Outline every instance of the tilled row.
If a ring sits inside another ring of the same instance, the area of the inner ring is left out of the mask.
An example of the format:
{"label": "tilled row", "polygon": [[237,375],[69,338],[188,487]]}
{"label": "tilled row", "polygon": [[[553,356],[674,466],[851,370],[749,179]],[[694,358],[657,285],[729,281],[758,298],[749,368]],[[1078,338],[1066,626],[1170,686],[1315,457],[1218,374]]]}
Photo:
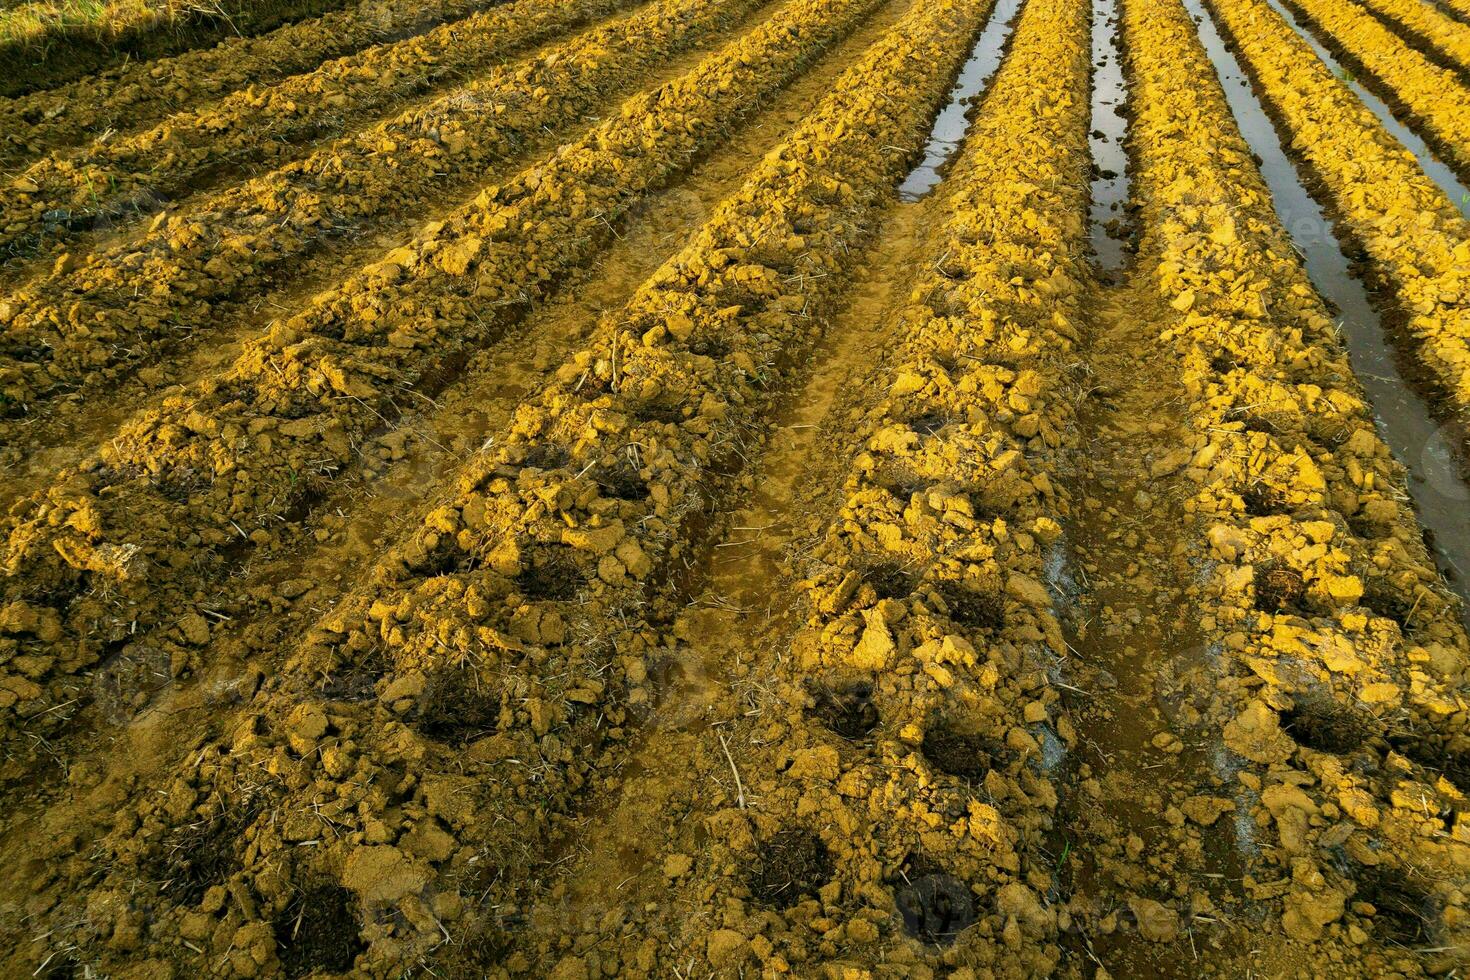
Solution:
{"label": "tilled row", "polygon": [[1405,344],[1449,415],[1459,418],[1458,437],[1464,441],[1470,414],[1470,223],[1383,127],[1337,81],[1311,51],[1262,0],[1211,0],[1211,7],[1235,44],[1264,104],[1290,138],[1290,150],[1304,161],[1343,227],[1369,257],[1368,272],[1394,295],[1400,310]]}
{"label": "tilled row", "polygon": [[1218,671],[1213,722],[1222,773],[1236,781],[1234,843],[1246,860],[1245,896],[1280,910],[1265,923],[1266,932],[1305,944],[1330,937],[1331,974],[1369,975],[1434,973],[1453,965],[1465,931],[1465,875],[1470,869],[1470,825],[1456,761],[1465,747],[1466,703],[1459,691],[1470,651],[1453,598],[1441,584],[1403,490],[1405,475],[1381,440],[1329,316],[1294,253],[1182,5],[1130,0],[1125,23],[1137,94],[1134,177],[1141,206],[1144,268],[1177,315],[1162,331],[1163,348],[1177,355],[1195,430],[1181,472],[1200,487],[1190,506],[1199,517],[1194,550],[1202,578],[1198,599]]}
{"label": "tilled row", "polygon": [[1445,66],[1460,72],[1463,79],[1470,81],[1470,32],[1461,24],[1427,4],[1409,0],[1364,0],[1364,8],[1396,28],[1409,39],[1425,47],[1427,55],[1440,59]]}
{"label": "tilled row", "polygon": [[[138,639],[138,631],[176,620],[179,602],[242,563],[254,549],[288,541],[319,492],[340,472],[358,465],[357,445],[396,415],[396,399],[430,396],[451,378],[470,351],[493,338],[611,238],[622,214],[726,136],[730,122],[752,112],[872,9],[874,0],[795,0],[678,80],[628,101],[614,118],[471,204],[273,328],[269,337],[250,343],[233,365],[133,418],[95,458],[19,507],[10,521],[5,590],[15,660],[0,688],[18,696],[5,706],[13,722],[74,698],[79,672]],[[174,642],[203,643],[187,625],[166,633]],[[61,711],[36,716],[36,724],[59,724]]]}
{"label": "tilled row", "polygon": [[135,63],[46,91],[0,101],[0,165],[8,169],[27,159],[119,131],[136,130],[186,109],[217,100],[245,86],[267,84],[396,37],[408,37],[446,21],[458,19],[486,6],[486,0],[431,0],[427,3],[404,0],[362,0],[343,9],[279,28],[259,37],[234,37],[221,42],[218,46],[147,62]]}
{"label": "tilled row", "polygon": [[1439,0],[1445,10],[1457,18],[1463,23],[1470,24],[1470,0]]}
{"label": "tilled row", "polygon": [[[599,250],[596,265],[469,359],[459,375],[429,402],[405,413],[394,430],[367,442],[357,471],[332,486],[307,520],[307,532],[287,547],[257,556],[233,577],[215,586],[201,608],[212,629],[207,666],[186,681],[170,681],[167,653],[143,640],[87,675],[87,707],[49,742],[44,758],[9,756],[0,769],[0,784],[12,784],[25,772],[25,804],[12,811],[0,841],[0,864],[13,870],[0,878],[0,892],[29,895],[37,872],[24,864],[56,827],[111,826],[114,792],[171,765],[180,744],[205,731],[230,732],[224,720],[254,688],[254,663],[271,674],[304,632],[342,597],[361,585],[374,562],[405,529],[419,525],[426,503],[442,495],[455,469],[492,434],[504,432],[521,400],[545,383],[567,352],[576,350],[591,333],[601,310],[620,307],[649,275],[697,231],[718,203],[739,189],[752,170],[831,89],[832,83],[904,14],[908,3],[881,6],[754,115],[734,127],[728,140],[697,162],[692,173],[634,207],[617,239]],[[31,945],[34,934],[20,928],[0,929],[0,960]],[[78,773],[106,774],[106,787]],[[43,812],[45,823],[17,826]],[[845,314],[833,329],[839,336],[850,318]],[[731,553],[715,548],[712,558]],[[162,730],[151,722],[167,718]]]}
{"label": "tilled row", "polygon": [[349,133],[385,109],[434,89],[455,86],[466,78],[501,64],[508,55],[566,32],[594,18],[629,5],[628,0],[516,0],[401,41],[374,46],[263,88],[251,85],[201,109],[176,113],[149,130],[95,144],[74,155],[48,155],[13,180],[0,221],[0,249],[20,253],[41,245],[64,243],[74,232],[150,214],[229,175],[231,171],[262,163],[275,167],[304,153],[311,142]]}
{"label": "tilled row", "polygon": [[[871,219],[921,145],[922,134],[982,19],[978,5],[922,0],[836,83],[826,99],[628,304],[602,321],[589,345],[566,362],[551,385],[523,406],[504,444],[466,464],[451,495],[379,565],[373,584],[321,621],[232,732],[189,753],[167,795],[139,793],[101,846],[103,883],[86,903],[97,941],[149,923],[147,942],[189,959],[185,942],[245,974],[298,955],[306,938],[335,927],[338,943],[307,967],[372,972],[407,965],[449,935],[455,940],[437,953],[450,975],[475,975],[501,962],[524,969],[496,916],[511,919],[554,820],[593,777],[601,748],[622,738],[629,713],[647,705],[656,633],[610,649],[608,621],[678,607],[680,561],[700,548],[699,516],[740,468],[742,449],[754,444],[775,389],[797,366],[845,284]],[[162,890],[138,891],[138,881],[166,881]]]}
{"label": "tilled row", "polygon": [[32,17],[8,17],[6,36],[0,42],[0,98],[26,94],[70,82],[111,66],[161,57],[215,43],[224,38],[258,35],[295,20],[318,16],[341,7],[344,0],[221,0],[208,8],[181,0],[168,0],[162,4],[141,0],[125,3],[73,2],[35,3]]}
{"label": "tilled row", "polygon": [[886,975],[921,976],[962,967],[1007,976],[1049,976],[1062,960],[1057,934],[1068,925],[1047,847],[1058,804],[1057,767],[1075,737],[1049,678],[1066,647],[1047,582],[1070,504],[1050,474],[1060,457],[1074,402],[1065,379],[1081,338],[1082,304],[1089,288],[1086,215],[1090,78],[1089,5],[1078,0],[1029,0],[957,162],[941,186],[923,269],[889,331],[897,344],[885,392],[852,433],[853,460],[834,514],[809,558],[805,595],[810,617],[789,644],[759,656],[749,670],[763,694],[729,734],[732,768],[744,774],[743,797],[714,808],[696,798],[706,831],[690,874],[660,906],[681,918],[661,963],[727,971],[886,964]]}
{"label": "tilled row", "polygon": [[159,215],[143,236],[82,258],[62,257],[50,279],[37,279],[0,303],[5,349],[0,350],[0,387],[7,415],[20,416],[32,410],[32,404],[85,385],[97,390],[115,377],[153,359],[191,331],[210,329],[218,302],[259,284],[263,277],[374,217],[424,206],[451,180],[474,180],[538,140],[542,132],[574,122],[615,92],[629,89],[670,55],[689,49],[729,28],[766,0],[658,0],[643,9],[543,51],[536,58],[508,65],[390,121],[325,145],[307,157],[215,195],[177,216]]}
{"label": "tilled row", "polygon": [[[1356,6],[1352,0],[1286,0],[1291,8],[1297,12],[1339,59],[1363,75],[1363,81],[1375,84],[1388,101],[1407,113],[1407,121],[1463,179],[1470,179],[1470,146],[1463,137],[1470,122],[1470,87],[1454,72],[1438,66],[1369,14]],[[1284,25],[1276,31],[1278,44],[1291,40],[1291,28]]]}

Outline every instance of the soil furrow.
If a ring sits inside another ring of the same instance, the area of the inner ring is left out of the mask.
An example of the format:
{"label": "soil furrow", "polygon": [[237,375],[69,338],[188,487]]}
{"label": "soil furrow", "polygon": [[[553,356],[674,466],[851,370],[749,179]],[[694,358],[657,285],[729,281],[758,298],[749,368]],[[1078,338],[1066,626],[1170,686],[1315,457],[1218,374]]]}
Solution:
{"label": "soil furrow", "polygon": [[[1441,159],[1420,134],[1400,119],[1395,110],[1357,79],[1312,32],[1304,26],[1296,14],[1282,5],[1281,0],[1268,0],[1268,5],[1297,35],[1348,91],[1376,117],[1378,123],[1400,145],[1413,154],[1426,175],[1440,187],[1452,202],[1459,202],[1462,211],[1470,216],[1470,186],[1461,181],[1450,166]],[[1192,16],[1202,24],[1205,15],[1192,11]]]}
{"label": "soil furrow", "polygon": [[43,260],[67,245],[79,251],[86,240],[72,241],[75,235],[101,228],[110,233],[165,210],[259,165],[275,170],[309,153],[313,147],[352,133],[382,116],[418,115],[446,97],[454,99],[467,79],[503,65],[510,55],[583,27],[588,22],[631,5],[630,0],[516,0],[402,41],[376,46],[266,87],[239,91],[203,109],[174,114],[152,129],[94,144],[70,156],[49,156],[29,167],[11,183],[13,200],[0,215],[0,249]]}
{"label": "soil furrow", "polygon": [[1469,604],[1470,598],[1470,513],[1463,505],[1470,497],[1454,434],[1439,420],[1437,410],[1416,378],[1422,376],[1410,350],[1395,342],[1392,298],[1376,292],[1357,273],[1362,254],[1307,189],[1307,177],[1288,156],[1289,135],[1279,132],[1200,0],[1182,0],[1219,78],[1235,120],[1254,155],[1271,193],[1276,214],[1299,252],[1313,286],[1333,313],[1355,373],[1369,397],[1380,433],[1408,474],[1407,486],[1425,537],[1446,585]]}
{"label": "soil furrow", "polygon": [[[749,172],[820,100],[836,78],[900,17],[904,4],[885,6],[769,105],[731,134],[731,141],[697,166],[692,174],[633,210],[590,272],[563,284],[556,296],[468,360],[460,376],[432,401],[408,406],[394,428],[362,445],[359,465],[336,482],[278,550],[251,558],[237,573],[216,583],[208,608],[212,649],[226,652],[185,683],[150,673],[148,666],[157,651],[144,630],[136,634],[129,653],[115,658],[91,675],[86,706],[72,719],[64,738],[52,738],[40,771],[25,771],[26,761],[11,756],[2,778],[9,783],[25,776],[29,810],[66,788],[48,776],[46,765],[110,765],[118,753],[110,746],[97,753],[89,747],[112,742],[120,725],[148,733],[147,722],[131,723],[142,714],[171,716],[218,705],[218,692],[233,689],[248,670],[272,671],[277,645],[360,581],[360,572],[416,518],[421,506],[453,483],[454,470],[483,445],[504,435],[520,402],[541,385],[560,362],[586,340],[599,315],[621,307],[651,273],[706,221],[718,203],[739,187]],[[239,659],[247,652],[250,668]]]}
{"label": "soil furrow", "polygon": [[924,199],[942,179],[942,173],[962,142],[974,107],[978,105],[1009,44],[1015,19],[1023,0],[998,0],[994,10],[930,132],[921,163],[910,171],[899,188],[899,199],[910,203]]}
{"label": "soil furrow", "polygon": [[162,13],[145,3],[133,7],[140,16],[104,16],[99,19],[44,18],[40,36],[9,36],[0,41],[0,98],[19,96],[60,85],[115,66],[162,57],[214,44],[229,38],[256,36],[293,21],[324,15],[341,7],[344,0],[227,0],[211,5],[167,5]]}
{"label": "soil furrow", "polygon": [[1437,11],[1433,6],[1413,0],[1362,0],[1363,8],[1426,56],[1445,69],[1457,73],[1462,81],[1470,82],[1470,29]]}
{"label": "soil furrow", "polygon": [[1470,25],[1470,0],[1436,0],[1444,13],[1464,24]]}
{"label": "soil furrow", "polygon": [[[902,203],[885,212],[853,282],[861,283],[813,350],[811,362],[779,397],[771,416],[771,434],[743,482],[744,490],[713,522],[710,548],[685,571],[687,603],[661,626],[671,650],[649,673],[649,709],[629,727],[629,750],[613,762],[589,805],[560,828],[547,859],[548,873],[526,899],[527,938],[521,944],[537,967],[545,972],[580,962],[593,970],[610,939],[617,948],[611,954],[656,974],[688,962],[667,944],[684,925],[643,915],[643,906],[654,901],[668,912],[695,912],[686,893],[693,873],[704,872],[696,839],[710,814],[741,798],[761,809],[763,762],[742,745],[744,718],[788,709],[769,704],[773,683],[789,681],[774,668],[787,659],[793,634],[801,625],[800,576],[789,564],[812,548],[840,486],[851,449],[849,425],[871,407],[873,382],[892,367],[893,308],[912,281],[916,234],[924,208]],[[723,734],[752,784],[737,788],[720,740]],[[857,695],[854,740],[864,742],[866,697]],[[733,964],[749,957],[736,943]],[[651,936],[655,943],[645,961],[639,959]]]}
{"label": "soil furrow", "polygon": [[[172,875],[189,890],[135,892],[108,922],[92,917],[89,935],[115,937],[139,914],[154,954],[188,962],[206,944],[229,965],[258,955],[262,966],[300,956],[312,967],[382,971],[408,965],[426,952],[449,975],[475,974],[518,957],[501,921],[514,911],[501,897],[525,887],[525,861],[594,770],[598,744],[621,739],[627,712],[640,710],[647,666],[660,652],[637,644],[610,650],[595,639],[611,617],[670,602],[680,589],[670,572],[698,548],[697,513],[740,468],[740,444],[752,445],[773,396],[818,332],[819,318],[841,292],[879,201],[892,190],[979,24],[978,9],[924,1],[835,84],[827,100],[621,312],[606,318],[588,348],[564,364],[552,386],[524,406],[508,441],[465,466],[455,496],[426,515],[424,527],[381,560],[376,585],[332,613],[302,642],[286,672],[270,681],[226,739],[207,738],[181,771],[190,800],[170,813],[153,793],[142,793],[101,849],[89,911],[101,910],[124,863],[145,873],[191,825],[234,851],[225,861]],[[342,911],[361,924],[325,956],[299,939]],[[343,781],[330,801],[310,787],[332,772]],[[220,824],[224,813],[244,815],[240,826]],[[51,944],[91,939],[73,930]],[[101,956],[105,948],[92,939],[83,954]],[[256,765],[275,755],[274,776]],[[72,881],[90,875],[83,857]]]}
{"label": "soil furrow", "polygon": [[[307,251],[290,262],[266,262],[224,296],[200,309],[199,328],[188,333],[186,321],[178,322],[178,331],[154,340],[151,357],[121,351],[131,360],[117,369],[80,375],[77,387],[39,406],[36,412],[0,422],[0,494],[22,495],[43,486],[59,472],[81,461],[140,408],[158,404],[160,394],[226,370],[245,345],[267,333],[273,320],[309,306],[316,295],[339,287],[347,272],[360,270],[412,238],[418,229],[453,215],[487,185],[485,173],[464,167],[460,173],[440,172],[440,179],[425,183],[418,195],[391,199],[374,213],[355,219],[350,229],[336,229],[306,242]],[[649,91],[690,71],[723,42],[758,23],[769,12],[756,9],[683,53],[667,57],[656,67],[610,92],[598,92],[583,110],[560,124],[524,133],[524,139],[506,147],[494,170],[503,175],[514,175],[541,160],[548,151],[579,138],[618,110],[631,91]],[[113,296],[128,300],[122,289]]]}
{"label": "soil furrow", "polygon": [[172,57],[132,64],[47,91],[0,101],[0,129],[5,135],[0,151],[0,168],[11,169],[40,155],[117,133],[135,131],[181,111],[216,101],[245,86],[269,84],[371,46],[409,37],[488,6],[487,0],[414,0],[362,0],[339,11],[282,27],[262,36],[229,38],[215,47]]}
{"label": "soil furrow", "polygon": [[1460,448],[1464,446],[1470,410],[1470,312],[1458,298],[1470,269],[1470,224],[1403,150],[1339,85],[1293,34],[1279,31],[1280,17],[1255,0],[1228,0],[1209,4],[1221,26],[1234,41],[1264,105],[1290,140],[1290,148],[1312,178],[1313,189],[1338,217],[1340,227],[1367,258],[1364,272],[1391,298],[1398,311],[1390,325],[1413,360]]}
{"label": "soil furrow", "polygon": [[[1185,11],[1176,2],[1126,3],[1129,58],[1139,110],[1130,144],[1142,239],[1134,289],[1154,296],[1148,321],[1164,358],[1146,372],[1126,352],[1149,300],[1133,297],[1100,346],[1095,411],[1121,444],[1092,465],[1107,493],[1095,508],[1125,539],[1097,564],[1105,597],[1155,593],[1165,598],[1163,622],[1126,616],[1132,597],[1090,627],[1139,632],[1146,683],[1129,691],[1172,725],[1146,744],[1183,782],[1166,782],[1165,844],[1111,856],[1121,871],[1174,893],[1172,929],[1191,924],[1190,944],[1154,961],[1135,943],[1118,962],[1130,974],[1170,975],[1199,956],[1195,933],[1247,930],[1211,964],[1225,975],[1309,972],[1348,976],[1436,975],[1457,963],[1467,848],[1459,831],[1453,765],[1463,732],[1466,641],[1454,599],[1441,587],[1403,490],[1404,473],[1384,446],[1328,316],[1272,210],[1270,195],[1237,130]],[[1217,880],[1188,882],[1175,864],[1211,867],[1210,841],[1232,846],[1214,856]],[[1117,490],[1134,492],[1125,526]],[[1138,534],[1142,552],[1129,564],[1128,534]],[[1146,405],[1178,406],[1134,420]],[[1155,635],[1175,618],[1175,634],[1160,643]]]}
{"label": "soil furrow", "polygon": [[1382,98],[1406,124],[1420,133],[1462,181],[1470,182],[1470,148],[1463,136],[1470,124],[1470,88],[1453,72],[1439,67],[1349,0],[1281,0],[1355,76]]}
{"label": "soil furrow", "polygon": [[[141,978],[876,978],[1455,977],[1470,969],[1470,163],[1470,0],[427,0],[77,0],[0,0],[0,88],[32,92],[0,105],[0,450],[0,960],[14,976]],[[118,40],[123,58],[70,41],[7,74],[6,46],[43,2],[71,39]],[[250,26],[218,47],[145,60],[189,45],[248,7]],[[327,10],[264,35],[262,23]]]}
{"label": "soil furrow", "polygon": [[[1047,676],[1065,651],[1047,580],[1069,505],[1047,475],[1071,416],[1066,369],[1079,339],[1086,270],[1088,6],[1076,0],[1029,0],[964,148],[934,197],[918,276],[889,310],[864,304],[849,313],[892,353],[879,373],[852,364],[865,350],[837,347],[791,399],[791,421],[804,428],[833,400],[833,373],[852,371],[851,390],[822,442],[796,428],[765,450],[752,504],[728,518],[727,556],[711,560],[700,592],[674,624],[674,674],[641,749],[603,816],[567,835],[583,851],[530,912],[544,970],[633,961],[650,974],[794,970],[799,976],[883,963],[878,975],[927,976],[966,967],[1012,976],[1051,974],[1059,965],[1058,931],[1072,925],[1056,904],[1048,836],[1059,795],[1051,776],[1073,734]],[[912,212],[882,239],[911,237]]]}
{"label": "soil furrow", "polygon": [[[96,457],[65,473],[12,519],[5,595],[63,631],[47,639],[32,629],[28,649],[70,653],[54,670],[48,704],[11,708],[34,727],[60,725],[67,713],[53,707],[74,700],[81,671],[134,643],[139,629],[180,621],[177,603],[262,551],[281,547],[334,480],[357,465],[362,442],[394,422],[400,401],[431,397],[459,373],[467,356],[499,335],[609,239],[639,193],[655,190],[728,135],[727,126],[761,104],[874,7],[871,0],[797,0],[675,82],[629,101],[615,118],[455,214],[273,328],[270,338],[250,343],[234,364],[131,420]],[[195,659],[176,626],[166,643],[180,653],[176,671]],[[181,542],[197,556],[184,566],[173,561]]]}
{"label": "soil furrow", "polygon": [[668,57],[729,30],[765,0],[659,0],[644,9],[506,67],[392,121],[324,146],[306,158],[219,194],[176,216],[160,214],[146,233],[78,261],[62,260],[52,277],[18,290],[0,305],[7,350],[0,352],[0,381],[4,413],[21,420],[13,441],[24,441],[27,415],[44,409],[44,401],[69,393],[85,396],[84,386],[103,386],[170,349],[182,338],[216,325],[215,305],[310,254],[329,240],[351,235],[364,223],[392,211],[407,212],[435,199],[453,181],[482,186],[494,170],[537,144],[544,131],[576,121],[607,104],[606,92],[628,94]]}
{"label": "soil furrow", "polygon": [[[1070,600],[1064,619],[1068,657],[1059,686],[1079,743],[1069,760],[1069,789],[1053,847],[1065,855],[1060,872],[1075,928],[1066,946],[1074,964],[1096,964],[1100,976],[1173,977],[1196,970],[1202,953],[1210,965],[1238,962],[1246,936],[1235,919],[1242,874],[1226,814],[1233,787],[1216,771],[1218,738],[1199,731],[1201,689],[1213,684],[1207,640],[1197,625],[1201,614],[1188,589],[1196,574],[1187,561],[1193,517],[1187,505],[1192,488],[1179,477],[1190,426],[1177,363],[1166,357],[1141,360],[1137,351],[1158,346],[1160,326],[1172,313],[1133,264],[1121,269],[1099,254],[1104,283],[1088,298],[1084,375],[1078,390],[1077,430],[1059,481],[1075,504],[1056,581]],[[1201,67],[1156,39],[1161,15],[1148,3],[1123,3],[1118,6],[1117,43],[1129,97],[1129,146],[1128,173],[1147,163],[1152,147],[1176,138],[1169,127],[1202,115],[1201,79],[1179,92],[1179,81]],[[1135,187],[1134,205],[1159,191],[1147,184]],[[1094,239],[1110,218],[1094,209]]]}

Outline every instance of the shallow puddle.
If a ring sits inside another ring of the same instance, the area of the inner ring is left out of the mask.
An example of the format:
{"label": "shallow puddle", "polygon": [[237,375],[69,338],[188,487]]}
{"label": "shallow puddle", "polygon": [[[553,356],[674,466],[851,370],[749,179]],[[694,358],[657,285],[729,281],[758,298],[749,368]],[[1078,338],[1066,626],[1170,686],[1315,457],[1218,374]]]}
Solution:
{"label": "shallow puddle", "polygon": [[1332,223],[1305,188],[1268,116],[1254,95],[1236,57],[1227,50],[1213,20],[1206,16],[1199,0],[1184,0],[1186,8],[1199,24],[1199,36],[1219,76],[1237,124],[1260,162],[1276,211],[1302,256],[1315,289],[1337,308],[1342,337],[1355,371],[1375,409],[1378,432],[1410,474],[1408,486],[1421,523],[1429,532],[1435,560],[1450,587],[1470,606],[1470,488],[1461,477],[1452,434],[1434,420],[1427,402],[1406,380],[1386,339],[1383,322],[1363,283],[1352,276]]}
{"label": "shallow puddle", "polygon": [[943,166],[959,148],[969,127],[968,112],[977,102],[1001,61],[1021,0],[999,0],[935,121],[925,146],[923,159],[907,176],[898,189],[900,201],[914,202],[923,198],[939,183]]}
{"label": "shallow puddle", "polygon": [[1069,521],[1067,579],[1078,589],[1063,618],[1069,657],[1059,684],[1080,739],[1073,763],[1074,784],[1057,837],[1059,878],[1076,906],[1094,911],[1078,918],[1068,941],[1072,956],[1100,964],[1115,977],[1173,977],[1185,975],[1197,961],[1195,945],[1227,960],[1239,954],[1243,937],[1224,916],[1190,913],[1173,939],[1158,943],[1141,941],[1135,929],[1098,928],[1119,894],[1169,901],[1169,891],[1184,888],[1222,907],[1235,908],[1242,898],[1239,882],[1248,869],[1233,824],[1219,819],[1206,827],[1165,818],[1203,800],[1228,800],[1234,789],[1233,775],[1218,765],[1222,747],[1205,717],[1217,667],[1188,590],[1191,576],[1177,535],[1191,523],[1186,508],[1190,490],[1178,474],[1154,476],[1148,463],[1168,455],[1188,430],[1176,367],[1171,358],[1138,358],[1169,316],[1145,278],[1127,284],[1099,291],[1091,305],[1088,395],[1078,412],[1079,450],[1068,478],[1077,506]]}
{"label": "shallow puddle", "polygon": [[1126,257],[1122,210],[1128,197],[1127,158],[1124,142],[1128,125],[1122,111],[1128,98],[1117,39],[1117,12],[1114,0],[1093,0],[1091,49],[1093,62],[1090,145],[1094,167],[1090,190],[1091,202],[1090,218],[1092,246],[1100,269],[1110,271],[1121,268]]}

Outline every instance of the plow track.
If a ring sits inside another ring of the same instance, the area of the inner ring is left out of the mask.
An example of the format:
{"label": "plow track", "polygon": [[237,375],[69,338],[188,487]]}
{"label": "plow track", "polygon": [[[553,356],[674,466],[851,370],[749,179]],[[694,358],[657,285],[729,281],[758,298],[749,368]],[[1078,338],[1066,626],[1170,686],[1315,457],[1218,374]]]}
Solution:
{"label": "plow track", "polygon": [[284,80],[264,90],[251,87],[198,111],[174,114],[152,129],[113,139],[68,157],[46,159],[27,168],[11,185],[22,193],[0,220],[6,230],[0,248],[17,254],[58,249],[76,232],[146,216],[212,184],[220,173],[288,161],[301,145],[327,140],[427,90],[453,84],[505,60],[507,55],[617,7],[612,1],[543,4],[509,3],[402,42],[378,46]]}
{"label": "plow track", "polygon": [[1470,49],[1454,0],[586,0],[363,1],[189,50],[178,37],[93,75],[41,63],[0,102],[0,799],[0,963],[33,976],[767,976],[900,977],[1449,976],[1470,964],[1470,707],[1467,697],[1470,467],[1470,230],[1462,188]]}
{"label": "plow track", "polygon": [[281,25],[340,11],[343,0],[262,0],[246,3],[227,0],[208,6],[165,1],[122,3],[100,0],[96,3],[40,2],[6,5],[0,27],[0,98],[21,96],[68,83],[96,72],[123,69],[133,60],[151,60],[263,34]]}
{"label": "plow track", "polygon": [[489,4],[454,2],[441,5],[400,4],[390,0],[367,0],[341,10],[281,28],[261,37],[227,40],[217,47],[172,57],[140,62],[54,88],[0,102],[0,124],[7,136],[0,150],[0,163],[8,169],[44,154],[110,135],[113,131],[137,129],[194,106],[214,101],[248,84],[265,84],[314,68],[327,59],[352,55],[362,48],[396,38],[412,36],[439,23],[472,13]]}
{"label": "plow track", "polygon": [[1292,0],[1291,7],[1348,69],[1374,89],[1435,147],[1463,180],[1470,174],[1470,152],[1463,137],[1465,121],[1470,117],[1470,83],[1458,69],[1444,69],[1369,13],[1344,0]]}
{"label": "plow track", "polygon": [[[18,289],[0,305],[10,350],[0,354],[6,413],[17,420],[21,444],[42,404],[64,393],[93,404],[92,392],[128,375],[145,357],[170,352],[181,338],[209,332],[218,322],[217,305],[273,277],[289,276],[291,263],[393,214],[418,215],[426,205],[439,210],[486,183],[486,169],[522,158],[545,143],[544,134],[571,127],[599,110],[609,109],[653,67],[654,51],[675,55],[759,6],[746,0],[660,2],[449,92],[392,119],[330,143],[302,159],[211,196],[177,215],[159,214],[144,232],[78,260],[63,255],[51,272]],[[443,204],[444,189],[460,192]]]}

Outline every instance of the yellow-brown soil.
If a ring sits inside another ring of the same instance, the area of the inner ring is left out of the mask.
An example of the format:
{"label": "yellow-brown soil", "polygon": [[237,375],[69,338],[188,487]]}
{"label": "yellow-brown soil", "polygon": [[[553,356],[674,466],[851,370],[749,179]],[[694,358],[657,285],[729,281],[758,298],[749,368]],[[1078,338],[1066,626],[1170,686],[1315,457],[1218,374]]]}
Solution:
{"label": "yellow-brown soil", "polygon": [[[1420,447],[1391,445],[1263,176],[1182,0],[573,0],[419,4],[369,0],[222,43],[63,77],[46,61],[0,102],[0,331],[0,957],[8,975],[62,977],[916,977],[1457,976],[1470,960],[1470,652],[1460,595],[1407,491]],[[1206,0],[1296,165],[1382,305],[1384,332],[1455,453],[1464,450],[1470,241],[1461,211],[1264,0]],[[1457,167],[1463,30],[1453,11],[1388,0],[1292,0],[1336,46],[1379,75],[1402,119]],[[1093,119],[1093,24],[1114,32],[1127,99],[1118,119]],[[947,99],[970,91],[967,132],[951,147],[929,132]],[[1127,175],[1102,173],[1091,153],[1115,137],[1127,151]],[[1127,207],[1089,219],[1091,195],[1122,179]],[[933,184],[902,184],[926,153],[948,155]]]}

